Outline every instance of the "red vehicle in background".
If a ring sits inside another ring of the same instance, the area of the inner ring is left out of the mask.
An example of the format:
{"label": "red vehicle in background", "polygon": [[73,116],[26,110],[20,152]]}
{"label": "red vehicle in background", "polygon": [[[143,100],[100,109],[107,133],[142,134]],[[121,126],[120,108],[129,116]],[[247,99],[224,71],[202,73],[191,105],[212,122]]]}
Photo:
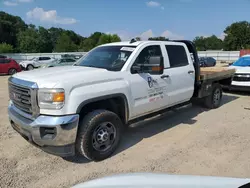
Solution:
{"label": "red vehicle in background", "polygon": [[18,63],[14,60],[10,58],[0,58],[0,74],[7,74],[12,75],[18,72],[21,72],[21,68]]}

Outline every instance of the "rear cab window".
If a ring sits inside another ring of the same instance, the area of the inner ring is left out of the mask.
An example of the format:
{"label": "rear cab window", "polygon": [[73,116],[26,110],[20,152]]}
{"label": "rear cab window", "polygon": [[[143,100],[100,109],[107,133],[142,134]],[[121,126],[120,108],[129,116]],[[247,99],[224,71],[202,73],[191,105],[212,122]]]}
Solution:
{"label": "rear cab window", "polygon": [[168,55],[170,66],[169,68],[181,67],[189,65],[189,62],[186,50],[183,45],[173,45],[169,44],[171,45],[165,45],[166,50]]}

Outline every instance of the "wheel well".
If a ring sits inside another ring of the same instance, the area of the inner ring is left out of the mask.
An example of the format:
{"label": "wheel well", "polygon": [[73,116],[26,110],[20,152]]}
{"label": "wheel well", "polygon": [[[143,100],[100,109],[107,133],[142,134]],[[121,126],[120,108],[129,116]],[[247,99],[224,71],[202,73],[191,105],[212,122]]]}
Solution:
{"label": "wheel well", "polygon": [[88,103],[85,105],[79,110],[78,110],[80,117],[83,117],[88,113],[98,109],[103,109],[111,111],[118,115],[123,123],[126,124],[128,119],[128,108],[126,99],[120,96],[116,96],[118,97],[107,98],[109,99],[103,99],[96,101]]}
{"label": "wheel well", "polygon": [[231,85],[232,80],[231,76],[230,78],[223,79],[219,81],[219,84],[224,85]]}
{"label": "wheel well", "polygon": [[12,69],[18,70],[15,68],[11,67],[11,69],[10,67],[8,71],[10,71]]}

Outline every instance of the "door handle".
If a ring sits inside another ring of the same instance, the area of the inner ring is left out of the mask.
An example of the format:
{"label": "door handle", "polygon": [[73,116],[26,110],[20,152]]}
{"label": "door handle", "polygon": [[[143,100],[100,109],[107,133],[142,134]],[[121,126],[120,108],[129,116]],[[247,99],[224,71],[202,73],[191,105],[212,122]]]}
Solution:
{"label": "door handle", "polygon": [[195,72],[193,71],[188,71],[188,74],[193,74]]}
{"label": "door handle", "polygon": [[169,75],[162,75],[161,77],[162,79],[166,79],[170,77]]}

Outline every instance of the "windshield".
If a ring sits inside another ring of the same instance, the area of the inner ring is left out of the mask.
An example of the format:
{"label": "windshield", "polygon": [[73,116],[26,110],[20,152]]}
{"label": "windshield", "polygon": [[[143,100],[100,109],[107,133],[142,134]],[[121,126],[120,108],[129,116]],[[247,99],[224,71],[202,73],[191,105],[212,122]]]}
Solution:
{"label": "windshield", "polygon": [[112,71],[120,71],[135,48],[136,47],[126,46],[101,46],[103,47],[98,47],[95,49],[91,51],[85,56],[81,59],[79,61],[76,65],[77,66],[82,66],[99,68],[103,68]]}
{"label": "windshield", "polygon": [[240,66],[245,67],[246,66],[250,66],[250,57],[243,57],[239,59],[231,65],[235,66]]}

